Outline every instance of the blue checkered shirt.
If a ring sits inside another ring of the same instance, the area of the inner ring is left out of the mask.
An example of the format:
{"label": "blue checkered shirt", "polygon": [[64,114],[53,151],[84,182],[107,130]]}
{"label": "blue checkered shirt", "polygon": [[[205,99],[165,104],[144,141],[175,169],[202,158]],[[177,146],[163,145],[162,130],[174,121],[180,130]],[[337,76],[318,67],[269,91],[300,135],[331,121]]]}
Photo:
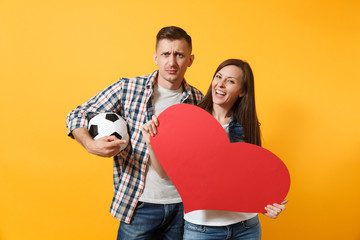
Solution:
{"label": "blue checkered shirt", "polygon": [[[115,112],[123,117],[127,121],[130,138],[130,143],[127,148],[114,157],[113,177],[114,189],[114,195],[110,209],[110,213],[117,219],[129,223],[143,189],[144,185],[146,166],[149,156],[145,141],[142,138],[141,126],[148,121],[149,121],[154,113],[151,98],[154,84],[157,80],[158,70],[149,75],[132,78],[122,78],[99,93],[85,103],[69,113],[66,120],[69,136],[73,137],[71,133],[75,128],[82,127],[88,128],[88,124],[86,116],[90,112]],[[183,96],[180,102],[197,105],[203,96],[201,92],[184,81],[183,85],[184,89]]]}

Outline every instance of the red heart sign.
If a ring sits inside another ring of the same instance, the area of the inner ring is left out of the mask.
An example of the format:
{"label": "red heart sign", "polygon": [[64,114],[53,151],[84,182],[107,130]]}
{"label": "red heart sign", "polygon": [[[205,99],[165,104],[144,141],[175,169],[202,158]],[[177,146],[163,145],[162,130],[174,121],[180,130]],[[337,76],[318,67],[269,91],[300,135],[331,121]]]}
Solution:
{"label": "red heart sign", "polygon": [[288,170],[284,164],[276,155],[261,147],[246,143],[230,143],[227,135],[222,126],[209,113],[198,107],[187,104],[177,104],[167,109],[158,116],[159,123],[157,136],[151,137],[151,144],[158,159],[178,191],[183,201],[185,213],[196,210],[205,209],[221,210],[241,212],[266,212],[264,208],[267,204],[281,203],[287,195],[290,185],[290,176]]}

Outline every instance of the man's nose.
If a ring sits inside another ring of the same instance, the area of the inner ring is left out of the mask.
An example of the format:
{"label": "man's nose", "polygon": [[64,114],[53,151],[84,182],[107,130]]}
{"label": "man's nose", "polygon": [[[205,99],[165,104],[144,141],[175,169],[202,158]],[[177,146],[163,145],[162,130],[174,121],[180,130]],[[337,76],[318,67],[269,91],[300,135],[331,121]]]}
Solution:
{"label": "man's nose", "polygon": [[176,66],[176,59],[175,55],[171,54],[173,55],[170,55],[169,62],[170,66]]}

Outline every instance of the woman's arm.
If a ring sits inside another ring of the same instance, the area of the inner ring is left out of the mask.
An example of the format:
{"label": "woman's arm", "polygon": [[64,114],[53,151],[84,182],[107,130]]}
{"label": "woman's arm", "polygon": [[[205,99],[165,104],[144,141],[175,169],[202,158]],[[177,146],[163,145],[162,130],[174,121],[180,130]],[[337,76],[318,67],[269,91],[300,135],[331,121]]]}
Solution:
{"label": "woman's arm", "polygon": [[157,158],[152,148],[150,141],[150,136],[153,136],[157,134],[157,130],[158,122],[157,118],[154,114],[151,121],[149,121],[141,127],[141,129],[149,151],[150,159],[151,163],[158,175],[162,178],[166,178],[168,177],[165,171],[162,167]]}

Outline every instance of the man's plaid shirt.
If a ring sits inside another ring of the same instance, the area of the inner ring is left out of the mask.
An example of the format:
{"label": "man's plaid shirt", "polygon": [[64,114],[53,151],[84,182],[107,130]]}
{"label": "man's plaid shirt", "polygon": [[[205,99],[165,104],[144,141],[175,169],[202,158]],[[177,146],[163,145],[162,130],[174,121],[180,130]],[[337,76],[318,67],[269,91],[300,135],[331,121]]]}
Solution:
{"label": "man's plaid shirt", "polygon": [[[114,195],[110,210],[110,213],[116,218],[129,224],[144,185],[146,166],[149,156],[145,141],[142,138],[141,126],[151,119],[154,112],[151,99],[154,84],[157,78],[158,70],[149,75],[132,78],[122,78],[99,93],[85,103],[68,114],[66,122],[69,136],[73,137],[71,133],[75,128],[82,127],[87,128],[88,123],[86,117],[89,112],[115,112],[124,118],[128,125],[130,139],[130,143],[125,150],[114,156],[113,178],[114,184]],[[181,102],[195,105],[199,103],[203,96],[201,92],[184,81],[184,90]]]}

